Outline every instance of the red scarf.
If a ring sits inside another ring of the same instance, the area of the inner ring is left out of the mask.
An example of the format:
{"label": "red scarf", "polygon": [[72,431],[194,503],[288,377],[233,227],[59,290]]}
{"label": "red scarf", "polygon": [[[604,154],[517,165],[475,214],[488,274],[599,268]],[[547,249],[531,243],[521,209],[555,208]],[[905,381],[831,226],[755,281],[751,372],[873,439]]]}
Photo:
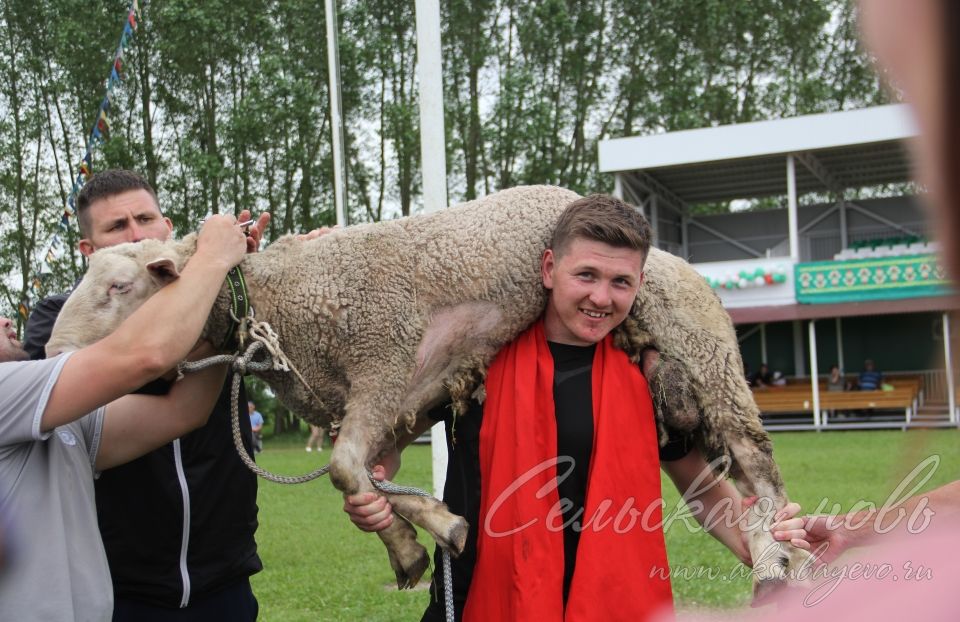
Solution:
{"label": "red scarf", "polygon": [[481,487],[477,560],[465,608],[463,622],[577,622],[595,620],[643,621],[654,614],[672,610],[672,596],[661,522],[661,494],[657,437],[650,394],[642,373],[614,343],[609,335],[597,346],[592,369],[594,437],[584,514],[580,517],[581,531],[575,570],[565,612],[562,594],[564,567],[563,521],[556,484],[557,433],[553,396],[553,361],[540,321],[531,327],[500,352],[489,369],[479,446]]}

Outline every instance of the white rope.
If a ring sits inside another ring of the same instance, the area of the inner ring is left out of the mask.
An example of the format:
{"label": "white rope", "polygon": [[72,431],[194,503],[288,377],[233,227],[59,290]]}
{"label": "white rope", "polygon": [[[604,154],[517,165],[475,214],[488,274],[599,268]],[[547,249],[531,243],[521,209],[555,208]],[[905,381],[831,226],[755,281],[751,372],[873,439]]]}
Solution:
{"label": "white rope", "polygon": [[[254,341],[262,343],[266,347],[270,357],[273,362],[273,369],[279,371],[288,371],[292,368],[290,362],[279,346],[279,337],[268,323],[254,320],[251,315],[248,334]],[[306,384],[302,377],[297,373],[298,377]]]}

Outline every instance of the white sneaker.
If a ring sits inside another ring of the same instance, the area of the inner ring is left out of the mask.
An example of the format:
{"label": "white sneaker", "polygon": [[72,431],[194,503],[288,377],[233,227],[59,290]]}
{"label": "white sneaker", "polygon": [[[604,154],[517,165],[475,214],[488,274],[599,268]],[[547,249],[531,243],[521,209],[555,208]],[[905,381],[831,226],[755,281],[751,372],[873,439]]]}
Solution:
{"label": "white sneaker", "polygon": [[312,452],[312,448],[308,446],[305,448],[306,452]]}

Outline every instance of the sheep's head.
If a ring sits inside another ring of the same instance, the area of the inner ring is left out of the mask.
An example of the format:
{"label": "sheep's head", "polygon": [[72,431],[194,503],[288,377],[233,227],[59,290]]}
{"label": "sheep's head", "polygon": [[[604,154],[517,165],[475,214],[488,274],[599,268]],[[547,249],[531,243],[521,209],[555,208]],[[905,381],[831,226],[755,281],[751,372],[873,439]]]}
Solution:
{"label": "sheep's head", "polygon": [[99,250],[90,257],[88,270],[63,307],[46,347],[47,355],[76,350],[97,341],[110,333],[126,318],[162,287],[178,278],[180,271],[195,248],[195,236],[189,236],[182,242],[170,240],[163,242],[150,239],[135,243],[127,243]]}

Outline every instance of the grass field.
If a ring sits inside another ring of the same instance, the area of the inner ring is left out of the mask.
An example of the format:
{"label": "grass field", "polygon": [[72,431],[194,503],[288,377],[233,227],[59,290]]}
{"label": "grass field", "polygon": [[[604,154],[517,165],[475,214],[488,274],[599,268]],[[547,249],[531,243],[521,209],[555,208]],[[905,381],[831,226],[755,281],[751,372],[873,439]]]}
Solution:
{"label": "grass field", "polygon": [[[297,486],[283,486],[261,480],[259,490],[260,524],[257,537],[265,570],[252,578],[264,622],[320,621],[395,621],[418,620],[428,597],[424,590],[396,592],[384,549],[376,536],[357,531],[343,514],[341,497],[326,479]],[[920,490],[927,490],[960,477],[960,431],[879,431],[812,433],[781,433],[773,435],[776,456],[792,499],[801,503],[806,511],[845,511],[861,500],[881,505],[916,466],[933,455],[935,459],[923,472],[930,476]],[[734,572],[734,558],[710,536],[692,528],[696,521],[676,519],[667,530],[667,547],[672,569],[693,578],[674,577],[674,595],[679,608],[728,607],[745,603],[749,599],[750,581]],[[320,455],[305,452],[301,440],[290,438],[267,440],[258,463],[279,473],[301,475],[329,459],[329,447]],[[399,483],[430,487],[430,447],[413,446],[404,453],[404,465],[396,479]],[[664,483],[665,515],[678,508],[679,496],[668,480]],[[907,482],[907,493],[924,478],[918,475]],[[427,535],[420,538],[431,552],[434,546]],[[709,578],[703,574],[711,568],[721,576]]]}

